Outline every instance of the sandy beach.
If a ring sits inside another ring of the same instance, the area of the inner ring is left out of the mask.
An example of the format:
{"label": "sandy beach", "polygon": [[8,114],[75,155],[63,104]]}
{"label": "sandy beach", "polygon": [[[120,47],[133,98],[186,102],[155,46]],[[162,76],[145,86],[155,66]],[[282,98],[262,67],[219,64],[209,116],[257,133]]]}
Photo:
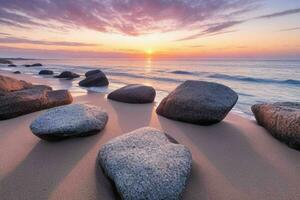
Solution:
{"label": "sandy beach", "polygon": [[[199,126],[170,120],[160,116],[155,113],[156,104],[135,105],[116,102],[107,99],[105,95],[91,92],[72,93],[75,103],[85,103],[103,107],[109,115],[109,120],[104,130],[98,134],[90,137],[74,138],[57,142],[44,142],[32,134],[29,128],[30,123],[39,115],[46,111],[41,111],[4,121],[0,121],[0,196],[2,200],[23,199],[103,199],[108,200],[118,198],[115,194],[112,186],[101,170],[96,168],[96,157],[101,146],[108,141],[113,138],[141,127],[149,126],[162,130],[189,148],[192,153],[193,159],[192,172],[183,195],[183,200],[195,199],[208,200],[223,199],[237,200],[256,199],[275,200],[284,199],[295,200],[300,199],[300,156],[299,152],[290,148],[276,140],[263,128],[259,126],[255,122],[230,113],[224,121],[212,126]],[[68,80],[64,81],[48,78],[41,79],[28,75],[18,75],[0,72],[1,74],[37,84],[45,84],[51,86],[68,84]]]}

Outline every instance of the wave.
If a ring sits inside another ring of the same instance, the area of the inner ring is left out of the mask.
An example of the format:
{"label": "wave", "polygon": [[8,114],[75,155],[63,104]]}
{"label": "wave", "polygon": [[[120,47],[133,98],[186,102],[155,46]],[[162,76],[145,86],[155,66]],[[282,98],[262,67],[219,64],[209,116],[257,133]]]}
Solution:
{"label": "wave", "polygon": [[270,83],[285,84],[296,85],[300,85],[300,80],[289,79],[287,80],[279,80],[269,79],[257,78],[242,76],[232,76],[224,74],[213,74],[208,76],[209,78],[213,78],[229,80],[238,81],[250,82],[261,83]]}
{"label": "wave", "polygon": [[194,75],[194,73],[193,72],[179,70],[168,72],[171,73],[176,74],[189,75]]}
{"label": "wave", "polygon": [[134,78],[138,78],[154,80],[161,81],[170,82],[179,83],[183,81],[175,78],[160,77],[154,76],[150,76],[141,74],[137,74],[122,72],[117,72],[107,71],[106,73],[107,75],[118,76],[124,76]]}

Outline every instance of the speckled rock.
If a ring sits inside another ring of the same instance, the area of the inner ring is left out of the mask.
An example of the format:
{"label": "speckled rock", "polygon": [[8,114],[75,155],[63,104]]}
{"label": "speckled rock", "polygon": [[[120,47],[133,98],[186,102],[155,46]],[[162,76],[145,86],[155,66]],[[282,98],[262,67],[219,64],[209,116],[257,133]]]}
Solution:
{"label": "speckled rock", "polygon": [[285,143],[292,148],[300,150],[300,103],[296,102],[280,102],[272,104],[257,104],[252,106],[252,110],[259,125],[263,126],[265,128],[276,138],[281,141]]}
{"label": "speckled rock", "polygon": [[100,87],[109,85],[109,82],[106,76],[102,71],[99,70],[91,72],[85,74],[88,75],[85,79],[79,82],[79,85],[83,87]]}
{"label": "speckled rock", "polygon": [[77,78],[81,76],[77,74],[69,71],[65,71],[63,72],[59,75],[58,75],[54,77],[59,78],[72,79]]}
{"label": "speckled rock", "polygon": [[129,200],[152,199],[150,200],[169,199],[180,199],[182,193],[191,170],[192,162],[192,157],[190,151],[183,145],[171,143],[166,135],[160,131],[149,127],[145,127],[113,139],[104,145],[102,147],[98,155],[98,161],[107,176],[114,182],[118,192],[122,199]]}
{"label": "speckled rock", "polygon": [[162,101],[159,105],[156,111],[158,114],[168,118],[180,121],[197,124],[204,125],[208,125],[212,124],[217,123],[223,120],[233,107],[236,103],[238,99],[238,94],[228,87],[221,84],[209,82],[201,81],[186,81],[178,87],[165,98]]}
{"label": "speckled rock", "polygon": [[137,84],[131,84],[116,90],[112,92],[108,95],[108,99],[110,99],[121,102],[130,103],[142,104],[143,103],[151,103],[154,101],[156,94],[156,92],[154,88],[150,86],[148,86]]}
{"label": "speckled rock", "polygon": [[96,134],[104,128],[108,120],[108,116],[106,112],[100,107],[90,105],[82,104],[73,104],[71,105],[63,106],[51,109],[46,112],[33,121],[30,127],[33,133],[34,134],[42,139],[52,141],[50,140],[55,140],[64,139],[70,137],[87,136],[91,135]]}

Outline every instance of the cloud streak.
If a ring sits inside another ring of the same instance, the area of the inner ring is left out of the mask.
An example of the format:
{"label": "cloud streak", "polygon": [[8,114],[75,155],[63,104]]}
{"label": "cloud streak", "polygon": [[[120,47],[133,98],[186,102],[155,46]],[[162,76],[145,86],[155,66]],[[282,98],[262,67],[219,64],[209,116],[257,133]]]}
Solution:
{"label": "cloud streak", "polygon": [[300,8],[295,8],[297,9],[292,9],[286,10],[279,12],[272,13],[267,15],[263,15],[256,18],[258,19],[262,19],[269,18],[280,17],[289,15],[296,14],[300,13]]}
{"label": "cloud streak", "polygon": [[206,29],[196,34],[192,35],[182,38],[181,38],[175,41],[183,41],[196,39],[200,37],[208,36],[212,36],[229,33],[236,32],[236,30],[226,30],[229,28],[242,23],[245,21],[229,21],[221,23],[208,25]]}
{"label": "cloud streak", "polygon": [[279,30],[282,32],[293,31],[300,30],[300,27],[292,27],[294,28],[283,29]]}
{"label": "cloud streak", "polygon": [[[217,24],[215,24],[209,25],[207,29],[199,32],[199,33],[182,38],[181,38],[175,41],[184,41],[191,40],[206,36],[211,36],[229,33],[235,32],[235,30],[228,30],[228,28],[244,23],[251,20],[264,19],[270,19],[272,18],[285,16],[300,13],[300,8],[295,8],[297,9],[291,9],[273,13],[266,15],[264,15],[257,17],[245,20],[235,21],[227,21]],[[282,31],[290,31],[299,30],[300,28],[300,27],[294,27],[296,28],[285,29],[279,30]]]}
{"label": "cloud streak", "polygon": [[0,38],[0,44],[17,44],[22,43],[38,45],[56,46],[68,46],[72,47],[89,46],[99,46],[99,44],[92,44],[76,42],[72,42],[56,41],[47,41],[35,40],[25,39],[13,37],[3,37],[5,38]]}

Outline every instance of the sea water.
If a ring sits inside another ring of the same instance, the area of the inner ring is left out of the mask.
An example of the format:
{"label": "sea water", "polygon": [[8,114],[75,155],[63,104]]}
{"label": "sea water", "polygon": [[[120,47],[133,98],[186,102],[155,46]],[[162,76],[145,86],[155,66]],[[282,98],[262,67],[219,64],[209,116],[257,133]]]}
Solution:
{"label": "sea water", "polygon": [[[32,67],[28,68],[20,66],[16,68],[11,68],[6,65],[0,65],[0,70],[13,71],[19,70],[23,73],[36,76],[41,69],[48,69],[52,70],[57,74],[65,70],[69,70],[82,75],[89,70],[96,69],[100,69],[108,76],[110,83],[110,87],[95,87],[88,89],[96,92],[107,93],[122,86],[135,83],[151,85],[156,89],[157,93],[156,102],[160,102],[166,95],[180,84],[186,80],[200,80],[220,83],[229,86],[239,94],[239,99],[233,111],[246,117],[252,117],[251,108],[253,104],[266,102],[289,101],[300,101],[300,60],[267,60],[245,59],[160,59],[147,58],[145,59],[122,58],[103,58],[99,59],[54,59],[22,60],[14,61],[16,65],[31,64],[38,62],[43,64],[43,67]],[[67,89],[75,91],[87,90],[78,86],[78,81],[84,77],[70,82]],[[41,78],[50,78],[44,77],[38,76]]]}

